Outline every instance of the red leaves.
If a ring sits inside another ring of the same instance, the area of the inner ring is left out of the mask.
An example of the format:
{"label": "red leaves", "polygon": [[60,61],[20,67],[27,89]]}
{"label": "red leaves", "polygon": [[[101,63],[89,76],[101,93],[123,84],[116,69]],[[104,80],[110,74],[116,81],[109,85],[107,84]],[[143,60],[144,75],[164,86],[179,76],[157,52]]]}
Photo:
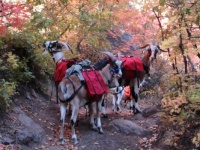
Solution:
{"label": "red leaves", "polygon": [[23,26],[22,25],[23,21],[26,20],[28,15],[29,11],[25,4],[18,4],[6,3],[6,2],[0,5],[0,31],[2,37],[5,37],[5,33],[7,28],[9,27],[13,27],[18,29],[21,30]]}

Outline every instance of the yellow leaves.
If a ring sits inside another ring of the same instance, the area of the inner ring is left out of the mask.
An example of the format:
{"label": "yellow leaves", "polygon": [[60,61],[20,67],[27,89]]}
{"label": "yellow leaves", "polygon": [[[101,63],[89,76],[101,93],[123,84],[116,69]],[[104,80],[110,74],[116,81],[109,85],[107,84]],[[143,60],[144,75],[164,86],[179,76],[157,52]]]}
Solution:
{"label": "yellow leaves", "polygon": [[46,6],[49,10],[51,7],[51,5],[49,1],[46,2]]}
{"label": "yellow leaves", "polygon": [[177,46],[179,41],[178,42],[178,38],[175,36],[171,36],[173,37],[170,37],[162,42],[161,44],[161,48],[164,49],[166,49],[170,47]]}
{"label": "yellow leaves", "polygon": [[162,108],[165,108],[163,109],[167,108],[169,109],[169,113],[172,115],[176,114],[180,114],[181,110],[181,106],[188,103],[184,95],[180,95],[174,99],[166,99],[168,98],[162,99],[161,104],[162,104]]}
{"label": "yellow leaves", "polygon": [[14,69],[18,68],[18,59],[16,55],[12,54],[12,52],[10,52],[7,54],[8,58],[7,60],[10,65],[11,65],[12,69]]}
{"label": "yellow leaves", "polygon": [[192,138],[192,142],[196,147],[196,148],[200,146],[200,133],[199,131],[193,139]]}
{"label": "yellow leaves", "polygon": [[192,89],[187,92],[187,97],[188,99],[191,103],[195,103],[200,102],[200,89],[199,85],[200,87],[199,83],[196,87],[191,88],[191,85],[190,88]]}

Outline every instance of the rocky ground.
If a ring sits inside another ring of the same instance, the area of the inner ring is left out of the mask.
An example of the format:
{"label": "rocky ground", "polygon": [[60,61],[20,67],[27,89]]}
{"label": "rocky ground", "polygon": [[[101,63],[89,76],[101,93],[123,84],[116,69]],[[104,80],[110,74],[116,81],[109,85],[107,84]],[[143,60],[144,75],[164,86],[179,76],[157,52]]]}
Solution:
{"label": "rocky ground", "polygon": [[159,127],[161,126],[160,103],[160,99],[156,97],[150,97],[146,96],[141,99],[139,103],[143,113],[135,115],[129,112],[128,107],[123,101],[122,104],[122,113],[114,113],[111,109],[111,97],[107,96],[106,105],[108,118],[102,118],[102,122],[104,133],[103,135],[89,129],[89,118],[86,114],[86,109],[82,107],[79,116],[78,126],[76,127],[79,143],[80,144],[74,145],[72,140],[70,139],[71,135],[70,127],[69,116],[67,118],[65,134],[66,140],[64,145],[61,144],[59,140],[60,125],[61,125],[59,109],[59,104],[56,103],[54,94],[50,101],[48,95],[42,95],[32,90],[24,90],[24,95],[21,95],[14,98],[12,109],[5,114],[1,116],[2,118],[0,122],[0,144],[0,150],[8,148],[27,150],[34,150],[38,149],[47,150],[68,150],[66,149],[81,150],[128,150],[157,149],[164,149],[163,144],[156,143],[158,137]]}

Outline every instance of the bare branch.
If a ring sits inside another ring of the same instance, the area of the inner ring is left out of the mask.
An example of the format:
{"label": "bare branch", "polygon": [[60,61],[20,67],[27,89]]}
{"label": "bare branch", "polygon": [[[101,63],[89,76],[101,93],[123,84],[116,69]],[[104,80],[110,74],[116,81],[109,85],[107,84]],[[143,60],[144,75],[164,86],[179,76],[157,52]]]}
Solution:
{"label": "bare branch", "polygon": [[154,8],[153,10],[154,14],[157,19],[157,20],[159,24],[159,28],[160,26],[161,32],[162,40],[164,40],[164,37],[162,25],[160,20],[160,16],[159,18],[158,13],[157,15]]}
{"label": "bare branch", "polygon": [[200,36],[191,36],[188,38],[200,38]]}

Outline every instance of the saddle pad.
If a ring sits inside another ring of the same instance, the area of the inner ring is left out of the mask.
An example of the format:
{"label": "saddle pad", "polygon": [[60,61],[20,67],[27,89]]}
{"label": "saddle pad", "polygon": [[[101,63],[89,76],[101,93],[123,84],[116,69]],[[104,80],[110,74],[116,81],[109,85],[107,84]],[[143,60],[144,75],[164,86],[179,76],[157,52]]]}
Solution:
{"label": "saddle pad", "polygon": [[122,61],[126,60],[125,61],[122,67],[122,74],[123,72],[122,78],[127,79],[133,79],[137,77],[137,72],[143,72],[144,70],[143,64],[140,58],[131,56],[129,57],[122,57],[121,59]]}
{"label": "saddle pad", "polygon": [[62,82],[60,81],[64,78],[66,70],[72,66],[74,63],[75,65],[75,60],[71,59],[73,60],[64,60],[56,64],[56,68],[54,76],[54,81],[57,83]]}
{"label": "saddle pad", "polygon": [[107,94],[108,93],[108,89],[102,77],[98,71],[96,70],[84,70],[83,69],[82,74],[86,82],[88,94],[89,97],[92,98],[92,101],[97,101],[101,100],[101,98],[103,94]]}

